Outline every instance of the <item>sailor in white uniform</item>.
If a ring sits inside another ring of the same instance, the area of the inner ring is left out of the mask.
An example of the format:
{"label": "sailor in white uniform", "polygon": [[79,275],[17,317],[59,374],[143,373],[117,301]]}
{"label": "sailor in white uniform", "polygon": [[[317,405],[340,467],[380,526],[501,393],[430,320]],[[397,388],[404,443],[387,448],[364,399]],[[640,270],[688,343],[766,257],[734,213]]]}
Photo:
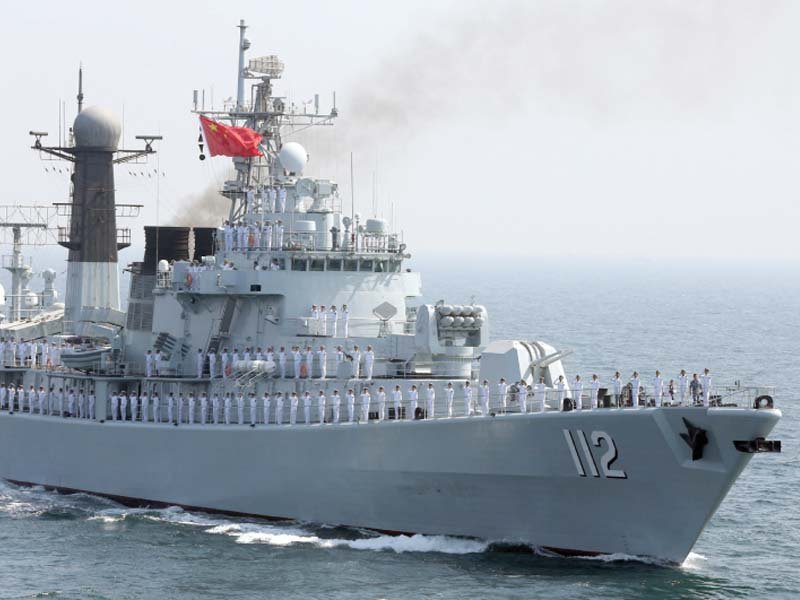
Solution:
{"label": "sailor in white uniform", "polygon": [[320,327],[319,325],[320,319],[320,313],[318,308],[315,304],[311,306],[310,316],[308,322],[308,328],[309,334],[314,335],[318,335]]}
{"label": "sailor in white uniform", "polygon": [[281,220],[278,220],[273,228],[274,232],[274,250],[281,250],[283,246],[284,226]]}
{"label": "sailor in white uniform", "polygon": [[257,399],[254,392],[250,392],[249,397],[250,421],[251,426],[254,426],[257,422]]}
{"label": "sailor in white uniform", "polygon": [[614,402],[617,407],[622,407],[622,382],[620,372],[616,371],[611,381],[612,393],[614,397]]}
{"label": "sailor in white uniform", "polygon": [[214,350],[210,349],[207,354],[208,361],[209,365],[209,376],[212,380],[215,376],[216,370],[216,354]]}
{"label": "sailor in white uniform", "polygon": [[273,227],[271,221],[267,221],[262,225],[261,239],[261,243],[264,249],[264,250],[268,251],[272,249],[273,243]]}
{"label": "sailor in white uniform", "polygon": [[364,362],[365,376],[367,380],[371,381],[373,374],[373,369],[375,358],[374,352],[371,345],[368,345],[365,353],[364,354]]}
{"label": "sailor in white uniform", "polygon": [[[42,385],[41,387],[40,385],[37,396],[38,406],[38,411],[40,415],[43,415],[47,409],[47,393]],[[117,402],[118,404],[118,397]]]}
{"label": "sailor in white uniform", "polygon": [[534,403],[538,405],[541,412],[547,410],[548,406],[546,402],[546,391],[545,378],[540,376],[539,382],[533,386],[533,393]]}
{"label": "sailor in white uniform", "polygon": [[591,382],[591,391],[590,404],[592,409],[598,409],[599,392],[601,383],[597,374],[593,374]]}
{"label": "sailor in white uniform", "polygon": [[237,410],[238,424],[243,426],[244,422],[244,418],[245,400],[243,393],[239,392],[237,396]]}
{"label": "sailor in white uniform", "polygon": [[684,369],[681,369],[680,374],[678,378],[678,388],[679,396],[678,405],[681,406],[686,404],[687,395],[688,387],[688,378],[686,373]]}
{"label": "sailor in white uniform", "polygon": [[341,310],[340,316],[342,323],[342,334],[345,338],[349,337],[349,326],[350,312],[348,306],[344,303]]}
{"label": "sailor in white uniform", "polygon": [[[72,417],[76,416],[75,408],[76,398],[75,390],[71,388],[68,393],[67,398],[67,416]],[[23,397],[20,395],[19,397],[20,411],[22,411],[22,407]],[[13,409],[13,402],[12,407]]]}
{"label": "sailor in white uniform", "polygon": [[318,420],[320,424],[325,423],[326,401],[326,397],[323,390],[320,390],[318,396]]}
{"label": "sailor in white uniform", "polygon": [[286,204],[286,200],[287,194],[286,189],[282,186],[278,186],[277,193],[277,208],[276,212],[283,213],[285,212]]}
{"label": "sailor in white uniform", "polygon": [[320,346],[317,355],[320,371],[320,379],[325,379],[327,374],[327,354],[325,346]]}
{"label": "sailor in white uniform", "polygon": [[234,229],[230,222],[226,221],[224,227],[224,239],[225,251],[228,253],[232,252],[234,248]]}
{"label": "sailor in white uniform", "polygon": [[558,379],[556,383],[556,401],[558,406],[558,410],[563,410],[564,406],[564,400],[568,391],[563,375],[559,375]]}
{"label": "sailor in white uniform", "polygon": [[703,407],[710,407],[710,400],[712,380],[709,368],[705,368],[703,373],[700,377],[700,381],[702,386]]}
{"label": "sailor in white uniform", "polygon": [[[119,400],[120,404],[120,420],[124,421],[127,419],[128,407],[128,398],[127,394],[124,390],[120,392]],[[135,416],[131,419],[135,421]]]}
{"label": "sailor in white uniform", "polygon": [[325,305],[320,305],[318,312],[318,322],[317,320],[318,328],[318,335],[323,336],[327,336],[327,311]]}
{"label": "sailor in white uniform", "polygon": [[326,330],[328,334],[332,337],[336,337],[337,333],[337,319],[338,315],[335,306],[331,306],[329,310],[325,313],[326,323]]}
{"label": "sailor in white uniform", "polygon": [[400,385],[396,385],[394,390],[392,393],[392,397],[394,409],[394,419],[398,421],[401,417],[402,412],[401,408],[402,402],[402,393]]}
{"label": "sailor in white uniform", "polygon": [[447,386],[445,390],[445,395],[448,418],[452,418],[453,414],[453,403],[455,390],[453,386],[452,382],[448,382]]}
{"label": "sailor in white uniform", "polygon": [[151,398],[153,420],[156,424],[161,422],[160,408],[160,399],[157,392],[155,390]]}
{"label": "sailor in white uniform", "polygon": [[265,391],[262,397],[263,421],[264,425],[269,424],[270,420],[270,410],[271,398],[269,392]]}
{"label": "sailor in white uniform", "polygon": [[205,358],[202,349],[198,348],[196,359],[196,376],[198,379],[202,379],[203,373],[204,362]]}
{"label": "sailor in white uniform", "polygon": [[409,413],[406,418],[410,420],[415,420],[418,406],[418,401],[419,399],[417,387],[416,385],[412,385],[409,391]]}
{"label": "sailor in white uniform", "polygon": [[311,346],[307,346],[303,357],[305,362],[305,377],[311,379],[313,372],[313,362],[314,352]]}
{"label": "sailor in white uniform", "polygon": [[638,372],[634,372],[632,376],[630,381],[631,389],[631,408],[638,408],[639,404],[639,397],[641,382]]}
{"label": "sailor in white uniform", "polygon": [[498,391],[498,407],[502,409],[502,412],[506,412],[507,404],[508,386],[505,379],[501,378],[499,383],[497,387]]}
{"label": "sailor in white uniform", "polygon": [[577,410],[582,410],[583,406],[582,403],[582,399],[583,383],[581,379],[580,375],[577,375],[573,384],[573,388],[572,392],[574,400],[574,408]]}
{"label": "sailor in white uniform", "polygon": [[239,222],[236,228],[237,240],[237,249],[241,252],[245,252],[247,249],[247,235],[248,231],[247,227],[243,222]]}
{"label": "sailor in white uniform", "polygon": [[224,347],[222,352],[220,356],[221,360],[221,364],[222,374],[223,379],[227,379],[230,373],[229,356],[227,347]]}
{"label": "sailor in white uniform", "polygon": [[653,390],[654,402],[656,407],[661,407],[662,405],[663,392],[664,382],[659,370],[656,370],[655,376],[653,382]]}
{"label": "sailor in white uniform", "polygon": [[154,364],[154,356],[151,350],[147,349],[145,356],[145,365],[146,377],[148,378],[152,377],[153,370]]}
{"label": "sailor in white uniform", "polygon": [[227,392],[224,397],[223,404],[223,419],[225,425],[229,425],[230,421],[232,405],[232,400],[231,393]]}
{"label": "sailor in white uniform", "polygon": [[370,408],[371,398],[368,388],[364,387],[361,394],[361,401],[362,411],[361,420],[365,423],[369,422],[369,412]]}
{"label": "sailor in white uniform", "polygon": [[346,396],[347,407],[348,411],[348,421],[352,424],[355,420],[355,395],[353,389],[348,389]]}
{"label": "sailor in white uniform", "polygon": [[240,355],[238,349],[239,348],[234,348],[232,353],[231,355],[232,369],[235,369],[237,364],[240,360]]}
{"label": "sailor in white uniform", "polygon": [[520,410],[520,413],[523,414],[527,413],[527,397],[528,391],[526,382],[523,379],[518,385],[518,398]]}
{"label": "sailor in white uniform", "polygon": [[275,410],[276,424],[280,425],[283,424],[283,407],[284,403],[283,396],[281,392],[277,392],[275,400],[276,407]]}
{"label": "sailor in white uniform", "polygon": [[293,363],[293,375],[295,379],[300,378],[300,372],[302,359],[302,355],[300,351],[298,346],[294,346],[291,351]]}
{"label": "sailor in white uniform", "polygon": [[378,390],[377,396],[378,414],[378,420],[382,422],[385,418],[386,396],[385,390],[383,386],[380,386]]}
{"label": "sailor in white uniform", "polygon": [[479,400],[481,408],[481,415],[485,417],[489,415],[490,411],[490,389],[489,385],[488,380],[484,380],[479,390]]}
{"label": "sailor in white uniform", "polygon": [[149,422],[149,410],[150,406],[149,397],[146,390],[141,393],[140,400],[141,408],[142,422]]}
{"label": "sailor in white uniform", "polygon": [[352,377],[356,379],[360,378],[360,366],[362,355],[358,345],[354,345],[351,355],[353,363],[352,368],[353,368]]}
{"label": "sailor in white uniform", "polygon": [[184,422],[183,416],[184,408],[186,401],[182,393],[180,391],[176,398],[177,419],[176,422],[180,424]]}
{"label": "sailor in white uniform", "polygon": [[200,413],[200,422],[203,426],[207,424],[208,408],[208,400],[206,392],[201,392],[199,397]]}
{"label": "sailor in white uniform", "polygon": [[435,418],[435,398],[436,396],[435,389],[432,383],[429,383],[426,392],[426,418],[431,419]]}
{"label": "sailor in white uniform", "polygon": [[312,399],[310,394],[308,390],[306,390],[303,396],[304,418],[305,425],[309,425],[311,422],[311,417]]}
{"label": "sailor in white uniform", "polygon": [[218,392],[214,391],[212,395],[211,400],[211,420],[215,425],[219,425],[220,409],[220,400]]}
{"label": "sailor in white uniform", "polygon": [[296,425],[296,420],[299,401],[299,398],[296,392],[292,392],[290,398],[290,425]]}
{"label": "sailor in white uniform", "polygon": [[[9,391],[6,387],[5,383],[0,384],[0,409],[5,410],[8,405]],[[12,408],[13,410],[13,405]]]}
{"label": "sailor in white uniform", "polygon": [[340,417],[340,412],[341,398],[339,394],[338,390],[334,390],[332,396],[333,423],[339,423]]}
{"label": "sailor in white uniform", "polygon": [[169,392],[167,399],[167,413],[168,423],[172,424],[174,421],[173,417],[174,415],[174,407],[175,401],[174,392]]}
{"label": "sailor in white uniform", "polygon": [[473,415],[472,406],[473,394],[473,390],[469,380],[466,380],[464,384],[463,391],[464,415],[468,417]]}
{"label": "sailor in white uniform", "polygon": [[278,355],[278,360],[280,375],[281,378],[284,379],[286,378],[286,371],[287,357],[284,346],[281,346]]}
{"label": "sailor in white uniform", "polygon": [[244,352],[243,353],[242,359],[245,361],[250,361],[252,356],[250,347],[246,347]]}
{"label": "sailor in white uniform", "polygon": [[78,418],[83,419],[85,418],[86,406],[86,400],[84,392],[82,388],[80,388],[77,395],[77,412]]}
{"label": "sailor in white uniform", "polygon": [[138,397],[136,392],[132,391],[129,395],[129,400],[131,407],[131,420],[136,422],[139,411]]}
{"label": "sailor in white uniform", "polygon": [[116,421],[118,416],[120,400],[120,396],[116,391],[112,391],[111,396],[111,413],[112,421]]}
{"label": "sailor in white uniform", "polygon": [[188,421],[188,424],[194,424],[195,417],[196,411],[196,400],[192,391],[188,395],[187,409],[188,413],[187,417]]}

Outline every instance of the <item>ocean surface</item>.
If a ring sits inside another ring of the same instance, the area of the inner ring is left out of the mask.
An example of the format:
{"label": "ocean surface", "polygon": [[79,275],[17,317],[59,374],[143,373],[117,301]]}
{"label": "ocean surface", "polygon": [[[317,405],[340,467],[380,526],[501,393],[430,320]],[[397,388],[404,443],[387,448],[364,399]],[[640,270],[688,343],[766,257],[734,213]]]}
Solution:
{"label": "ocean surface", "polygon": [[[186,512],[179,509],[134,510],[89,495],[62,495],[0,483],[0,598],[315,598],[369,599],[428,598],[451,599],[486,598],[800,598],[800,463],[798,449],[800,382],[800,265],[743,265],[739,264],[556,262],[540,259],[497,264],[483,260],[469,266],[454,260],[422,266],[426,299],[463,303],[473,300],[488,307],[493,338],[541,339],[574,351],[565,361],[569,376],[598,374],[607,380],[617,368],[627,377],[635,368],[647,377],[658,368],[670,379],[683,367],[690,373],[709,366],[717,382],[738,381],[777,385],[776,400],[784,416],[771,437],[783,440],[783,454],[756,455],[715,515],[683,566],[668,566],[632,556],[568,559],[515,552],[477,541],[435,536],[390,537],[357,530],[302,523],[280,524]],[[586,497],[585,510],[591,510],[591,497]]]}

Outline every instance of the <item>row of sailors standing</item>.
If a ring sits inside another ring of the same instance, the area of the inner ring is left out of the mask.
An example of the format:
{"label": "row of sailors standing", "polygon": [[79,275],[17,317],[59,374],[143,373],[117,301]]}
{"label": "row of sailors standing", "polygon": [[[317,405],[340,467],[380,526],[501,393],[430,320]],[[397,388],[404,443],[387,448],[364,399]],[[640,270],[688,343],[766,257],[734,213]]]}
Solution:
{"label": "row of sailors standing", "polygon": [[[226,346],[219,355],[219,369],[217,353],[212,350],[205,354],[200,347],[197,351],[195,362],[195,374],[198,379],[205,378],[205,370],[207,365],[209,378],[221,377],[226,379],[232,375],[236,364],[241,361],[266,361],[276,363],[278,368],[276,373],[280,378],[311,379],[316,370],[319,379],[326,379],[329,360],[326,348],[323,344],[315,351],[310,345],[303,349],[295,344],[288,353],[285,346],[280,346],[277,353],[271,345],[264,352],[260,346],[252,350],[247,346],[242,354],[236,347],[231,353]],[[353,350],[348,353],[338,344],[333,356],[337,377],[342,363],[349,363],[350,367],[348,375],[355,379],[364,378],[372,381],[375,361],[375,352],[370,344],[363,353],[358,345],[353,345]],[[145,374],[148,378],[158,374],[157,366],[162,357],[161,351],[148,350],[145,355]],[[287,368],[292,365],[291,373]]]}
{"label": "row of sailors standing", "polygon": [[13,338],[0,338],[0,360],[3,367],[13,367],[18,366],[34,368],[61,366],[61,352],[70,345],[50,344],[47,340],[41,341],[34,340],[28,341],[18,341]]}
{"label": "row of sailors standing", "polygon": [[283,249],[285,227],[282,220],[278,219],[274,222],[266,220],[249,223],[242,221],[234,223],[226,220],[219,231],[224,242],[224,249],[226,253],[237,251],[241,252],[279,250]]}
{"label": "row of sailors standing", "polygon": [[3,382],[0,386],[0,410],[4,410],[26,412],[33,414],[72,417],[83,419],[95,419],[96,396],[92,387],[86,393],[82,387],[77,391],[72,387],[65,393],[64,389],[51,387],[48,392],[42,385],[37,391],[32,384],[26,393],[22,385],[11,385],[7,387]]}
{"label": "row of sailors standing", "polygon": [[287,190],[282,186],[279,185],[275,186],[267,186],[258,190],[254,190],[250,189],[245,191],[245,210],[248,215],[260,213],[282,213],[286,212],[286,208]]}
{"label": "row of sailors standing", "polygon": [[343,304],[340,311],[337,313],[337,306],[333,305],[328,308],[324,305],[312,305],[308,322],[308,333],[311,335],[337,337],[338,327],[338,322],[341,322],[341,335],[346,338],[349,337],[349,332],[350,312],[347,304]]}

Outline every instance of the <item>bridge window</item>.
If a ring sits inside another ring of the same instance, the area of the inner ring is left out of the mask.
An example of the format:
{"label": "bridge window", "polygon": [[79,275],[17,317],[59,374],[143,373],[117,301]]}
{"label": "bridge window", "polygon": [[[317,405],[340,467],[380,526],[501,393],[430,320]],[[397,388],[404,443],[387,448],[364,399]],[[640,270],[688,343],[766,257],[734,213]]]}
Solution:
{"label": "bridge window", "polygon": [[374,260],[362,260],[360,264],[360,266],[359,270],[362,271],[373,271],[374,264]]}
{"label": "bridge window", "polygon": [[308,271],[308,263],[307,259],[293,258],[292,261],[292,271]]}
{"label": "bridge window", "polygon": [[344,261],[344,270],[347,271],[357,271],[358,269],[358,261],[356,260],[349,260],[349,259]]}
{"label": "bridge window", "polygon": [[328,259],[327,271],[341,271],[342,267],[342,259]]}
{"label": "bridge window", "polygon": [[324,259],[312,259],[310,262],[310,271],[324,271],[325,263]]}

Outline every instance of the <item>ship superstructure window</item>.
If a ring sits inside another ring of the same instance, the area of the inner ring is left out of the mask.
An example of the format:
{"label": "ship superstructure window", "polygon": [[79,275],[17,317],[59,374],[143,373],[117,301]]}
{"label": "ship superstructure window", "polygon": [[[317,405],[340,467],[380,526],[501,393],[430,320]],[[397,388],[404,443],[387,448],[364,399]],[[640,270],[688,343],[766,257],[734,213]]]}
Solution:
{"label": "ship superstructure window", "polygon": [[341,271],[342,267],[342,259],[328,259],[327,270],[330,271]]}
{"label": "ship superstructure window", "polygon": [[359,270],[362,271],[373,271],[374,267],[374,261],[372,260],[363,260],[360,262],[360,266]]}
{"label": "ship superstructure window", "polygon": [[310,271],[324,271],[325,263],[324,259],[311,259],[310,264]]}
{"label": "ship superstructure window", "polygon": [[402,264],[401,261],[391,261],[390,264],[390,271],[393,272],[401,272],[402,268]]}
{"label": "ship superstructure window", "polygon": [[356,260],[349,260],[349,259],[344,261],[344,270],[347,271],[357,271],[358,269],[358,261]]}
{"label": "ship superstructure window", "polygon": [[375,271],[378,272],[388,272],[389,270],[389,261],[376,261],[375,266]]}
{"label": "ship superstructure window", "polygon": [[292,271],[308,271],[308,260],[304,258],[292,258]]}

